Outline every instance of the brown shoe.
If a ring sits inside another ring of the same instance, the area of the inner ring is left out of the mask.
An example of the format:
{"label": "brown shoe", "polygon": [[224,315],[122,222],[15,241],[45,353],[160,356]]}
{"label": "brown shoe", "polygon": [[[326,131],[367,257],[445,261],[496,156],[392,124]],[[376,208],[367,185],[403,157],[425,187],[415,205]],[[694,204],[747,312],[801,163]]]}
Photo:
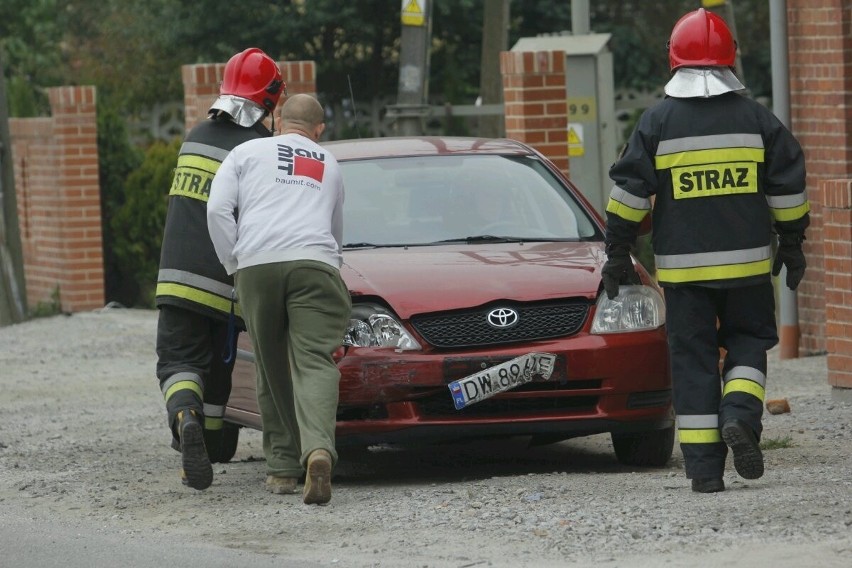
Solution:
{"label": "brown shoe", "polygon": [[303,495],[303,500],[305,504],[324,504],[329,502],[331,498],[331,485],[330,481],[332,466],[332,461],[331,456],[327,450],[318,449],[313,451],[309,456],[307,462],[307,470]]}
{"label": "brown shoe", "polygon": [[265,479],[265,486],[267,490],[274,494],[296,494],[297,478],[287,477],[281,477],[270,475]]}

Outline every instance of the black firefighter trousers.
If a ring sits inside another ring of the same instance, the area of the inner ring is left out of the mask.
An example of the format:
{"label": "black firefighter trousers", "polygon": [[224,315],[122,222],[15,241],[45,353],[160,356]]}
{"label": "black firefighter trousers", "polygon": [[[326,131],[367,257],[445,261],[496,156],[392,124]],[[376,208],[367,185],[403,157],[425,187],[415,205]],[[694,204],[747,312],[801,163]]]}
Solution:
{"label": "black firefighter trousers", "polygon": [[[235,356],[227,363],[222,356],[228,349],[228,321],[211,318],[194,311],[163,303],[159,308],[156,351],[158,356],[157,375],[166,402],[167,420],[176,441],[178,437],[176,419],[178,413],[183,410],[193,410],[204,417],[205,442],[212,461],[217,461],[221,443],[224,408],[230,395]],[[231,339],[236,343],[236,336]]]}
{"label": "black firefighter trousers", "polygon": [[[732,288],[714,288],[692,285],[665,288],[666,321],[672,371],[674,407],[677,415],[679,441],[684,458],[687,478],[717,478],[723,475],[728,449],[720,435],[721,426],[729,419],[736,418],[750,426],[759,440],[762,429],[761,421],[765,391],[768,350],[778,343],[774,291],[771,281],[756,285]],[[720,347],[727,351],[720,374]]]}

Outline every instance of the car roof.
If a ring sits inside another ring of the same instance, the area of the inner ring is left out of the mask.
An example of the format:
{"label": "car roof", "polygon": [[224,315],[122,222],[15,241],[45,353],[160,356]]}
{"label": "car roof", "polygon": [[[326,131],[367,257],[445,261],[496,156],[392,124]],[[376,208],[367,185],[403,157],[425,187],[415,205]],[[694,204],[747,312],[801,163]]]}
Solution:
{"label": "car roof", "polygon": [[375,158],[470,154],[511,155],[532,155],[536,152],[524,144],[514,140],[465,137],[437,136],[420,136],[416,137],[391,137],[354,139],[325,142],[321,144],[334,154],[335,158],[339,161],[356,159]]}

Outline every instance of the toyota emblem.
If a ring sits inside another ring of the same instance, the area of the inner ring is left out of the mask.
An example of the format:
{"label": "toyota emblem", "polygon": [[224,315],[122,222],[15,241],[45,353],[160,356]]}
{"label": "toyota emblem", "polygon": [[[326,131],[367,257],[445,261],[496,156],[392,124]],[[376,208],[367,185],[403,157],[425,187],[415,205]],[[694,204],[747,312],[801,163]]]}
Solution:
{"label": "toyota emblem", "polygon": [[498,308],[489,312],[486,318],[489,324],[495,328],[504,329],[511,327],[517,324],[519,320],[519,315],[516,310],[509,308]]}

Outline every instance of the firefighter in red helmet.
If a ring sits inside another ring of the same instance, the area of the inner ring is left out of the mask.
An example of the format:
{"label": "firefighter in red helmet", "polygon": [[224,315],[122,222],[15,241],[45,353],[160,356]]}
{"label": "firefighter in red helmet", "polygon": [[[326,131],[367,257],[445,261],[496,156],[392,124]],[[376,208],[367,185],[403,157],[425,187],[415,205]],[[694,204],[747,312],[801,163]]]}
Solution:
{"label": "firefighter in red helmet", "polygon": [[208,117],[190,130],[181,147],[169,195],[169,203],[161,251],[156,297],[159,313],[156,348],[158,357],[156,372],[165,401],[168,424],[173,435],[172,446],[182,453],[181,478],[184,484],[201,491],[213,483],[212,463],[228,461],[234,455],[233,443],[226,444],[223,435],[225,405],[230,394],[237,335],[245,327],[233,291],[233,281],[217,258],[207,228],[206,209],[212,180],[221,162],[234,147],[249,140],[273,135],[263,122],[274,113],[285,87],[278,65],[260,49],[249,48],[233,56],[226,64],[219,95],[209,109]]}
{"label": "firefighter in red helmet", "polygon": [[[801,248],[809,221],[809,205],[805,192],[805,163],[801,147],[789,130],[765,107],[740,93],[745,89],[733,71],[737,47],[725,20],[702,8],[684,15],[674,26],[668,46],[672,77],[665,87],[665,98],[644,112],[616,163],[609,170],[614,183],[607,206],[606,263],[601,273],[606,296],[617,301],[620,285],[637,282],[630,253],[641,220],[652,211],[652,240],[658,281],[665,291],[666,321],[679,440],[693,492],[710,493],[724,490],[725,461],[730,447],[736,472],[745,479],[759,479],[765,471],[759,443],[767,367],[767,351],[778,342],[772,277],[786,267],[786,286],[797,288],[807,265]],[[779,243],[774,261],[772,257],[773,232]],[[720,347],[727,351],[720,370]]]}

